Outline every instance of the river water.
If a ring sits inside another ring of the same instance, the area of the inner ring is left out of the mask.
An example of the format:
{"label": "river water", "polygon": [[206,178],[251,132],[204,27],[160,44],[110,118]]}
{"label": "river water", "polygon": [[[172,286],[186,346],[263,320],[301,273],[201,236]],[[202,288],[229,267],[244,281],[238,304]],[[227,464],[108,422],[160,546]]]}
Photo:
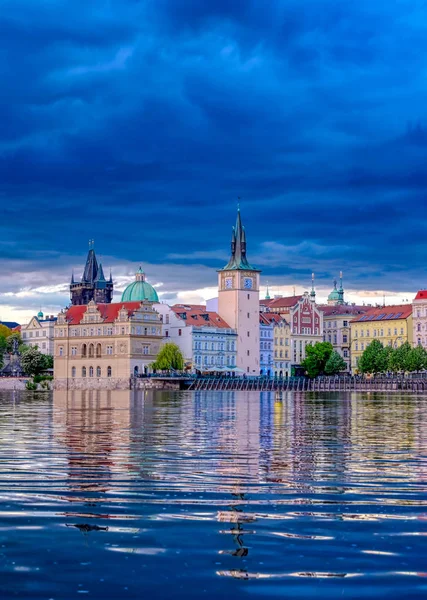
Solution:
{"label": "river water", "polygon": [[53,393],[0,392],[0,598],[50,599],[97,598],[233,598],[427,598],[427,398],[374,394],[318,394],[238,392],[165,393],[161,392],[57,392]]}

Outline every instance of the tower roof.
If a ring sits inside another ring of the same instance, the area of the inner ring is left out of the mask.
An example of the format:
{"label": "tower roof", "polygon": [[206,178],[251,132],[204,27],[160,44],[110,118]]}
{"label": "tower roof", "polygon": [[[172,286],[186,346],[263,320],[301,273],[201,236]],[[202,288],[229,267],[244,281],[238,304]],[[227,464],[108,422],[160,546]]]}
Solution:
{"label": "tower roof", "polygon": [[93,283],[96,279],[98,271],[98,263],[96,257],[95,252],[93,248],[91,248],[88,253],[84,273],[82,278],[82,282]]}
{"label": "tower roof", "polygon": [[98,288],[102,288],[106,286],[106,280],[103,271],[102,265],[100,262],[97,274],[94,282],[96,287]]}
{"label": "tower roof", "polygon": [[231,251],[231,256],[229,261],[227,264],[222,270],[251,270],[253,271],[257,270],[248,262],[246,255],[246,232],[241,220],[240,208],[238,208],[235,226],[232,228]]}

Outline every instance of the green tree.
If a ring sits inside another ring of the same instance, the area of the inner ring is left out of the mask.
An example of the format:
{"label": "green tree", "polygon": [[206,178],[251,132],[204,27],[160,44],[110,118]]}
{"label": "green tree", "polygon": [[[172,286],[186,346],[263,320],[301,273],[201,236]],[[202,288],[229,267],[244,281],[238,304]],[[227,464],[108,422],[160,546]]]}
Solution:
{"label": "green tree", "polygon": [[415,346],[417,347],[412,348],[407,358],[406,365],[406,370],[411,372],[415,371],[419,371],[423,370],[427,368],[427,351],[420,345]]}
{"label": "green tree", "polygon": [[0,335],[0,369],[3,367],[4,363],[4,355],[7,349],[7,344],[6,337]]}
{"label": "green tree", "polygon": [[403,372],[407,370],[408,358],[412,350],[411,346],[407,341],[399,347],[392,350],[389,359],[389,369],[395,373],[399,372]]}
{"label": "green tree", "polygon": [[45,356],[35,348],[31,348],[21,356],[21,365],[24,371],[28,375],[37,375],[44,371],[46,363]]}
{"label": "green tree", "polygon": [[45,363],[45,369],[52,369],[54,365],[54,359],[52,355],[44,355]]}
{"label": "green tree", "polygon": [[182,370],[184,365],[184,359],[180,349],[176,344],[172,343],[165,343],[160,350],[155,362],[151,365],[154,370]]}
{"label": "green tree", "polygon": [[325,365],[325,373],[328,375],[334,375],[347,369],[347,364],[338,352],[333,351],[330,356]]}
{"label": "green tree", "polygon": [[306,357],[302,363],[302,365],[309,377],[313,378],[325,372],[326,363],[327,363],[333,351],[333,347],[331,343],[327,342],[319,342],[314,345],[306,345]]}
{"label": "green tree", "polygon": [[382,343],[377,340],[373,340],[367,347],[360,358],[358,365],[358,369],[363,373],[369,373],[373,374],[386,372],[389,367],[390,354],[388,349],[384,347]]}
{"label": "green tree", "polygon": [[22,341],[20,333],[16,332],[10,334],[7,338],[7,352],[12,353],[13,351],[14,340],[17,339],[18,341],[18,346],[22,345]]}

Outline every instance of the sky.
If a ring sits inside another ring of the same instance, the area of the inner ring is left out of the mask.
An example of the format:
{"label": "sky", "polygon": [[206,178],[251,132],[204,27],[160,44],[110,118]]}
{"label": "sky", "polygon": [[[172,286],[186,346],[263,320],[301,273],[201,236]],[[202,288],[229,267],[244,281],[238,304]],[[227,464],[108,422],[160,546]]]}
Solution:
{"label": "sky", "polygon": [[116,286],[116,300],[140,263],[164,302],[199,301],[215,295],[217,271],[228,260],[230,236],[239,196],[243,222],[247,229],[249,261],[262,270],[262,291],[268,280],[273,294],[307,290],[314,270],[319,300],[326,297],[341,269],[349,301],[366,302],[411,300],[418,289],[426,287],[427,205],[426,193],[427,107],[426,96],[427,6],[425,0],[371,1],[309,0],[69,0],[0,0],[0,72],[3,90],[0,96],[0,319],[21,322],[42,308],[47,313],[56,313],[69,302],[68,285],[73,268],[77,279],[82,273],[90,238],[107,274],[111,267]]}

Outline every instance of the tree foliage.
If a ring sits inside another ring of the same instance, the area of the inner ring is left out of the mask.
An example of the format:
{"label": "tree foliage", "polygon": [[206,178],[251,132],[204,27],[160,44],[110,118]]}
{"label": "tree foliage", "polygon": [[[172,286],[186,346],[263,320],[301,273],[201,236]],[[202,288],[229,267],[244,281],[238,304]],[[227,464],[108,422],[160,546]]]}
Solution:
{"label": "tree foliage", "polygon": [[184,366],[184,359],[182,353],[180,349],[176,344],[172,343],[165,343],[160,350],[155,362],[151,365],[154,370],[182,370]]}
{"label": "tree foliage", "polygon": [[314,345],[306,345],[306,357],[302,363],[302,365],[309,377],[313,378],[325,372],[326,363],[327,363],[333,351],[333,347],[331,343],[327,342],[319,342]]}
{"label": "tree foliage", "polygon": [[360,358],[358,365],[359,370],[363,373],[375,374],[384,372],[388,370],[389,356],[389,351],[385,349],[382,343],[377,340],[373,340],[366,348]]}
{"label": "tree foliage", "polygon": [[346,370],[347,368],[347,364],[338,352],[333,351],[330,356],[325,365],[325,374],[330,375],[334,375]]}
{"label": "tree foliage", "polygon": [[12,331],[6,326],[2,324],[0,324],[0,338],[6,338],[12,334]]}
{"label": "tree foliage", "polygon": [[22,368],[26,374],[31,376],[39,374],[46,369],[46,356],[34,348],[31,348],[24,353],[21,358],[21,364]]}
{"label": "tree foliage", "polygon": [[421,346],[412,347],[407,341],[396,349],[389,346],[383,347],[379,340],[374,340],[365,350],[360,359],[358,366],[359,370],[364,373],[385,373],[390,371],[394,373],[401,373],[419,371],[427,369],[427,351]]}
{"label": "tree foliage", "polygon": [[18,340],[18,348],[22,343],[22,341],[20,333],[16,332],[10,334],[7,338],[7,352],[11,353],[13,352],[14,344],[14,339]]}

